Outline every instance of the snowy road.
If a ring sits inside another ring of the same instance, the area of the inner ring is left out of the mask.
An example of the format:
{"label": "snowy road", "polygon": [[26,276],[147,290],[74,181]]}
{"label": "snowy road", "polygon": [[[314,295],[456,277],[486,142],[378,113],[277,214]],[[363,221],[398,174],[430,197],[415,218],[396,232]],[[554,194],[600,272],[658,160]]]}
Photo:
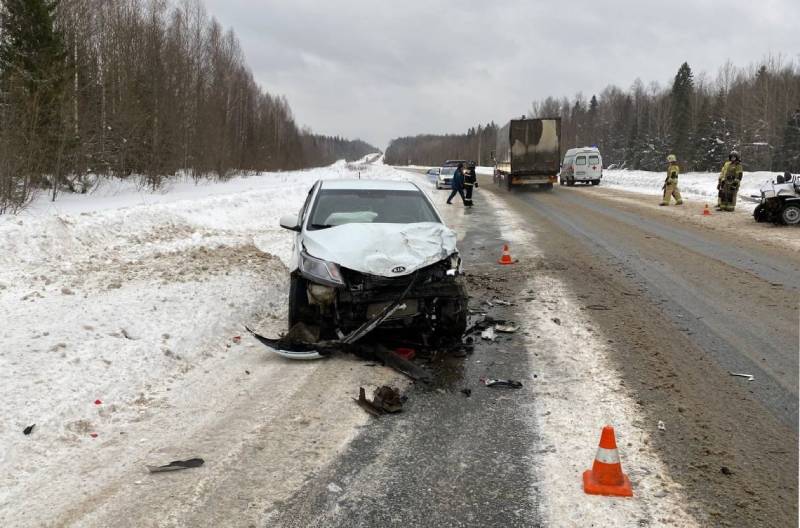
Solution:
{"label": "snowy road", "polygon": [[[800,245],[791,232],[753,223],[745,213],[703,219],[695,209],[657,208],[642,196],[601,188],[555,189],[553,193],[508,194],[484,182],[473,210],[444,205],[445,191],[435,192],[423,176],[386,167],[338,164],[330,168],[239,179],[215,185],[176,184],[171,193],[155,195],[108,188],[98,201],[71,196],[53,206],[39,202],[26,216],[0,218],[0,406],[0,525],[5,526],[626,526],[796,525],[797,421],[797,275]],[[310,184],[318,178],[357,176],[413,179],[431,193],[451,226],[458,232],[474,306],[495,295],[515,303],[491,308],[494,315],[520,322],[520,331],[493,342],[480,342],[469,357],[436,360],[432,386],[410,386],[393,371],[348,357],[297,363],[274,356],[241,332],[245,322],[273,335],[285,325],[286,261],[290,238],[276,226],[279,215],[297,211]],[[633,500],[584,496],[580,474],[591,465],[602,425],[615,425],[624,468],[634,482]],[[404,387],[410,399],[403,414],[375,421],[350,401],[359,387],[388,383]],[[195,456],[207,459],[204,468],[150,476],[143,465]],[[477,381],[483,376],[522,379],[523,390],[487,389]],[[502,242],[509,242],[519,265],[500,268],[495,264]],[[731,368],[752,368],[757,380],[750,383],[727,374]],[[24,436],[21,429],[35,422],[34,434]]]}

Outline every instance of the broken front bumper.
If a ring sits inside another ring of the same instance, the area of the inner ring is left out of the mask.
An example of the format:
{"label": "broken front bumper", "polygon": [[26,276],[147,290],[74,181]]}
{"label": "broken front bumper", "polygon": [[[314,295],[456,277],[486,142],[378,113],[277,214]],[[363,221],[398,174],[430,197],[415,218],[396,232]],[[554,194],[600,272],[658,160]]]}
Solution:
{"label": "broken front bumper", "polygon": [[467,294],[463,279],[450,258],[403,277],[380,277],[345,269],[341,269],[345,284],[342,288],[334,288],[324,285],[309,283],[307,288],[309,305],[317,306],[324,326],[330,326],[345,333],[358,327],[378,314],[402,297],[403,306],[395,311],[380,324],[381,328],[410,328],[438,332],[460,334],[466,322],[467,304]]}

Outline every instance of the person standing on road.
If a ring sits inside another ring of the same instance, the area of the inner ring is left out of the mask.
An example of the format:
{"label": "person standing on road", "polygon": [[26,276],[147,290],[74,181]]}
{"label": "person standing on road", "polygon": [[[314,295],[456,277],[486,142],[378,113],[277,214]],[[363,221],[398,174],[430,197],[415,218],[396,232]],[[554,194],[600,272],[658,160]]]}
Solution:
{"label": "person standing on road", "polygon": [[465,199],[465,206],[473,206],[472,198],[473,190],[478,187],[476,172],[476,166],[474,162],[471,162],[468,166],[468,168],[464,175]]}
{"label": "person standing on road", "polygon": [[453,190],[447,200],[447,204],[452,204],[451,201],[457,192],[460,196],[465,206],[466,202],[464,192],[464,186],[465,180],[463,171],[464,167],[463,163],[459,163],[455,171],[453,176],[451,185]]}
{"label": "person standing on road", "polygon": [[729,153],[729,160],[724,164],[721,172],[718,186],[719,194],[719,210],[729,212],[734,211],[737,200],[738,191],[743,175],[743,168],[741,162],[739,151],[734,150]]}
{"label": "person standing on road", "polygon": [[662,189],[664,190],[661,206],[670,206],[671,198],[674,197],[677,205],[682,205],[683,203],[681,195],[678,186],[679,167],[675,154],[671,154],[666,157],[668,162],[667,175]]}

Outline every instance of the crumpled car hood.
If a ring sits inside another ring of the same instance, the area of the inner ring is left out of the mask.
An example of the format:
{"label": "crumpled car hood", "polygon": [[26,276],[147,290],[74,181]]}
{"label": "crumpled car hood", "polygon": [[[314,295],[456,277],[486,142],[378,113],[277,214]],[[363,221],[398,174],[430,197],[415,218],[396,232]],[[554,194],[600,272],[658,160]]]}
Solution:
{"label": "crumpled car hood", "polygon": [[351,223],[304,233],[304,247],[310,255],[358,272],[385,277],[395,277],[407,275],[416,270],[445,259],[456,251],[456,233],[442,224],[425,222],[412,224],[364,223]]}

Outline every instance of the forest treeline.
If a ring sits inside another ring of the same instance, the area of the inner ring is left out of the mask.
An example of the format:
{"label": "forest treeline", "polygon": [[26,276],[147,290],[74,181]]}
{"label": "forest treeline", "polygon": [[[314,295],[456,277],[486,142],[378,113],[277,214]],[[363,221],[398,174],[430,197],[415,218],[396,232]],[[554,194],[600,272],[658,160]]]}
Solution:
{"label": "forest treeline", "polygon": [[286,98],[267,93],[254,80],[235,34],[208,16],[200,0],[0,0],[0,212],[18,208],[38,189],[48,188],[54,196],[59,189],[82,190],[99,177],[143,177],[147,184],[157,188],[163,178],[182,170],[196,177],[224,178],[234,172],[291,169],[324,165],[341,158],[354,159],[379,150],[363,142],[316,135],[297,126]]}
{"label": "forest treeline", "polygon": [[[740,149],[746,170],[767,170],[800,172],[800,63],[770,57],[757,64],[738,69],[729,63],[724,65],[712,81],[704,74],[695,76],[687,62],[680,66],[670,86],[663,87],[656,82],[646,85],[638,79],[627,91],[612,85],[587,100],[582,94],[559,99],[551,97],[533,103],[528,113],[530,117],[562,117],[562,151],[578,146],[599,146],[606,165],[646,170],[663,170],[666,155],[671,152],[677,155],[684,170],[716,171],[732,149]],[[467,134],[442,136],[427,135],[394,139],[386,150],[386,163],[433,165],[449,158],[470,156],[464,153],[475,152],[474,129]],[[498,129],[493,125],[484,129],[489,135]],[[482,141],[494,144],[494,137],[482,137]]]}
{"label": "forest treeline", "polygon": [[384,162],[392,165],[426,165],[433,166],[438,165],[449,159],[461,159],[471,161],[475,161],[479,164],[491,164],[491,153],[495,150],[497,126],[494,122],[484,125],[479,125],[468,130],[466,134],[457,134],[437,135],[427,134],[393,139],[387,148],[385,155]]}

